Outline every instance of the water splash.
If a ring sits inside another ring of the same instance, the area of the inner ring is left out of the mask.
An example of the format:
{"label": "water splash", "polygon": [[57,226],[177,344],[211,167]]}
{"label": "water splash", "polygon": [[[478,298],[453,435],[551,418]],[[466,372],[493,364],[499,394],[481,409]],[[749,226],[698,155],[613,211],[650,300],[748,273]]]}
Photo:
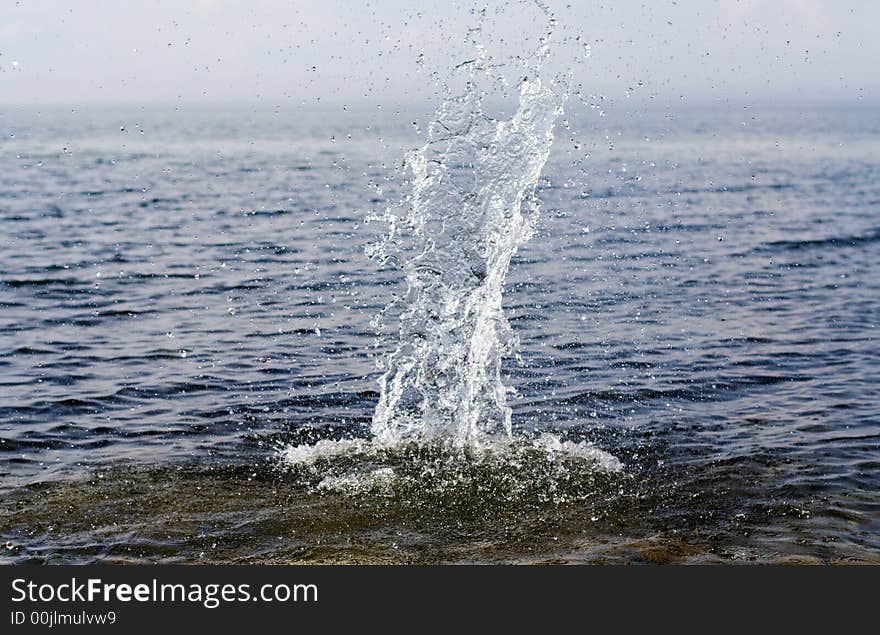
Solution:
{"label": "water splash", "polygon": [[407,285],[396,348],[390,356],[380,381],[381,395],[372,421],[372,432],[379,441],[390,442],[411,438],[451,438],[457,446],[480,444],[511,433],[511,410],[506,400],[510,390],[501,378],[502,359],[514,351],[516,341],[501,307],[503,287],[512,256],[531,235],[538,211],[534,190],[552,145],[554,124],[562,111],[565,93],[551,82],[547,86],[539,76],[524,77],[519,84],[519,105],[510,119],[498,120],[485,115],[478,74],[487,69],[484,56],[466,63],[469,75],[464,93],[447,99],[437,111],[424,146],[408,155],[407,162],[412,172],[412,193],[401,207],[384,215],[391,228],[387,238],[372,250],[381,259],[395,258],[404,271]]}
{"label": "water splash", "polygon": [[[389,354],[381,362],[380,397],[371,422],[372,439],[321,440],[313,445],[280,448],[281,463],[289,470],[310,470],[320,476],[316,486],[320,491],[361,492],[401,487],[398,473],[415,468],[419,492],[431,487],[422,469],[426,453],[436,452],[449,467],[441,481],[451,482],[470,474],[475,464],[517,478],[526,460],[543,475],[540,488],[553,492],[556,479],[568,480],[584,466],[609,473],[623,469],[618,459],[585,441],[568,441],[547,433],[535,438],[513,438],[509,394],[513,391],[502,380],[502,361],[515,351],[517,341],[502,309],[504,283],[513,255],[532,234],[539,210],[535,189],[553,144],[555,123],[562,113],[570,82],[568,71],[550,80],[542,79],[542,68],[547,60],[556,19],[540,1],[533,3],[547,19],[547,30],[532,53],[496,61],[482,44],[482,21],[467,32],[473,57],[455,66],[452,79],[464,79],[463,89],[455,90],[444,84],[448,96],[435,113],[424,146],[407,154],[405,164],[411,175],[411,192],[404,200],[373,219],[387,222],[387,234],[367,250],[379,262],[396,265],[404,274],[407,292],[376,318],[399,311],[399,326]],[[517,103],[510,116],[490,116],[487,104],[496,97],[507,96],[514,87]]]}
{"label": "water splash", "polygon": [[283,454],[285,470],[307,491],[323,494],[390,497],[417,505],[434,499],[451,497],[458,504],[465,504],[463,498],[475,497],[467,503],[478,506],[503,501],[506,508],[515,500],[518,504],[539,505],[577,501],[589,497],[594,490],[594,476],[615,474],[625,479],[620,461],[589,443],[564,441],[554,435],[545,434],[535,439],[513,438],[479,448],[451,448],[446,440],[409,441],[386,444],[360,439],[333,441],[323,440],[311,446],[288,447]]}

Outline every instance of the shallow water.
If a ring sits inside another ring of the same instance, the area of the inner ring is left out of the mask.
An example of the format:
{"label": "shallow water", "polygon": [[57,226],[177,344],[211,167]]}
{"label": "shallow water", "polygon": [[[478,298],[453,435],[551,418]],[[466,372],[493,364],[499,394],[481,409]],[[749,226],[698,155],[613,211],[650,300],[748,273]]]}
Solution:
{"label": "shallow water", "polygon": [[320,112],[254,111],[245,109],[0,112],[0,382],[0,523],[5,561],[530,562],[879,561],[880,552],[880,358],[876,336],[880,310],[880,134],[876,110],[613,110],[606,117],[573,107],[561,124],[538,191],[542,209],[536,234],[513,259],[503,304],[520,344],[520,360],[506,360],[502,374],[520,395],[509,400],[514,431],[523,437],[548,432],[612,453],[624,467],[615,473],[586,460],[523,449],[488,458],[440,446],[403,446],[386,452],[339,454],[293,469],[277,459],[279,447],[366,436],[378,397],[376,359],[387,353],[369,322],[403,286],[398,271],[376,265],[362,251],[376,230],[363,219],[406,193],[399,165],[405,149],[419,146],[429,111],[357,113],[329,107]]}

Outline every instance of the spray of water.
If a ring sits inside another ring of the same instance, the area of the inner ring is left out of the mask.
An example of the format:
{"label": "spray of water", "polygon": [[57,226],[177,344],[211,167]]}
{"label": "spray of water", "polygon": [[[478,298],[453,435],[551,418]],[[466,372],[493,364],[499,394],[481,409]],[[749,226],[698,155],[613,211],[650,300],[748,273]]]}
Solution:
{"label": "spray of water", "polygon": [[511,413],[501,375],[501,359],[512,352],[516,343],[502,309],[502,293],[509,264],[518,247],[530,237],[537,213],[534,189],[552,145],[554,124],[563,107],[560,95],[536,77],[521,81],[518,109],[509,120],[497,121],[484,115],[476,81],[468,81],[466,93],[446,101],[431,124],[427,144],[407,157],[413,173],[413,189],[403,217],[395,218],[391,235],[381,248],[385,255],[391,241],[404,242],[406,256],[402,263],[407,285],[397,347],[387,361],[387,368],[380,380],[381,394],[371,428],[378,440],[389,441],[414,436],[446,436],[461,444],[478,444],[490,437],[511,434]]}
{"label": "spray of water", "polygon": [[518,108],[509,119],[495,119],[485,114],[482,81],[493,81],[493,64],[477,42],[476,58],[458,65],[467,75],[464,92],[447,97],[431,123],[426,144],[406,157],[412,173],[412,192],[404,203],[384,216],[391,229],[386,239],[374,247],[372,254],[385,261],[393,256],[403,269],[407,286],[397,342],[380,379],[381,396],[373,417],[372,432],[379,441],[391,442],[414,437],[452,439],[457,446],[478,446],[500,436],[511,436],[511,410],[507,403],[508,388],[501,379],[502,359],[514,351],[516,341],[502,309],[502,292],[511,259],[521,244],[530,238],[538,210],[534,190],[552,145],[554,125],[563,108],[566,90],[540,79],[540,64],[547,55],[554,20],[543,5],[539,5],[551,24],[536,54],[520,60],[523,74],[519,82]]}
{"label": "spray of water", "polygon": [[[378,217],[388,225],[387,235],[368,249],[380,262],[399,266],[405,278],[406,291],[399,303],[399,329],[393,336],[392,351],[381,363],[380,396],[371,425],[374,447],[387,448],[413,443],[443,443],[463,451],[497,450],[509,444],[512,434],[509,389],[502,380],[502,361],[515,351],[516,339],[502,309],[502,295],[510,262],[519,247],[531,237],[539,209],[534,191],[551,148],[555,123],[561,114],[568,89],[568,75],[544,81],[540,72],[549,53],[555,19],[542,3],[535,2],[549,25],[535,52],[497,63],[481,45],[479,25],[469,32],[475,56],[455,66],[455,74],[464,79],[464,89],[450,90],[429,126],[426,144],[406,156],[412,184],[410,196]],[[565,443],[546,435],[530,442],[537,453],[565,454],[594,461],[609,469],[620,469],[615,458],[585,444]],[[375,454],[363,441],[341,443],[323,442],[309,448],[288,448],[285,456],[289,464],[301,464],[320,457],[356,452]],[[505,93],[512,85],[518,102],[509,117],[487,115],[487,95],[500,85]]]}

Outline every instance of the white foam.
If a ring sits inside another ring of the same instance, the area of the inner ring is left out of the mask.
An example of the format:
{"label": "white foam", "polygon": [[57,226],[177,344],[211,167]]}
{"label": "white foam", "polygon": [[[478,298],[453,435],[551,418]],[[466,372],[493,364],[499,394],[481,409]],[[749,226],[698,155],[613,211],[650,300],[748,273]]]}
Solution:
{"label": "white foam", "polygon": [[[492,443],[485,442],[469,447],[472,453],[504,457],[507,453],[511,456],[525,443],[547,455],[548,460],[565,459],[577,459],[590,462],[600,469],[609,472],[622,472],[623,466],[618,458],[587,441],[580,442],[564,440],[552,433],[545,433],[531,440],[521,439],[499,439]],[[388,459],[388,453],[393,454],[414,441],[392,441],[376,439],[343,439],[339,440],[322,440],[312,445],[289,445],[279,451],[279,458],[283,466],[291,467],[312,465],[320,460],[346,456],[382,461]],[[369,474],[360,473],[355,475],[329,476],[321,482],[329,489],[338,489],[354,484],[350,479],[355,478],[367,484],[364,479],[374,478],[373,486],[383,480],[389,482],[394,478],[393,468],[377,468]]]}
{"label": "white foam", "polygon": [[595,462],[601,468],[610,472],[620,472],[623,468],[621,461],[613,455],[596,447],[592,442],[576,442],[564,440],[555,435],[549,433],[545,433],[532,441],[533,445],[537,448],[546,451],[550,456],[561,455],[578,458]]}
{"label": "white foam", "polygon": [[282,462],[289,466],[310,464],[320,459],[343,455],[363,450],[368,441],[361,439],[350,439],[330,440],[324,439],[312,445],[288,445],[279,452]]}

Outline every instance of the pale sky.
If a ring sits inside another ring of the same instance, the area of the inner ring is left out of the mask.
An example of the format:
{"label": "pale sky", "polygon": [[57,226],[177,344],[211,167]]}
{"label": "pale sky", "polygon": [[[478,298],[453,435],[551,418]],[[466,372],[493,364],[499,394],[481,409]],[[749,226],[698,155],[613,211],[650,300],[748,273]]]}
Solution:
{"label": "pale sky", "polygon": [[[433,92],[429,71],[447,69],[468,56],[462,44],[467,27],[476,23],[471,9],[488,5],[491,14],[486,39],[501,54],[533,48],[542,29],[540,16],[527,0],[504,2],[377,0],[366,2],[335,0],[256,0],[236,2],[220,0],[19,0],[0,0],[0,104],[29,105],[101,103],[213,103],[236,102],[277,104],[318,102],[362,104],[416,102]],[[577,64],[573,77],[587,90],[614,98],[651,99],[662,103],[763,102],[880,102],[880,1],[867,0],[663,0],[592,2],[547,0],[558,19],[557,36],[589,44],[593,55]]]}

